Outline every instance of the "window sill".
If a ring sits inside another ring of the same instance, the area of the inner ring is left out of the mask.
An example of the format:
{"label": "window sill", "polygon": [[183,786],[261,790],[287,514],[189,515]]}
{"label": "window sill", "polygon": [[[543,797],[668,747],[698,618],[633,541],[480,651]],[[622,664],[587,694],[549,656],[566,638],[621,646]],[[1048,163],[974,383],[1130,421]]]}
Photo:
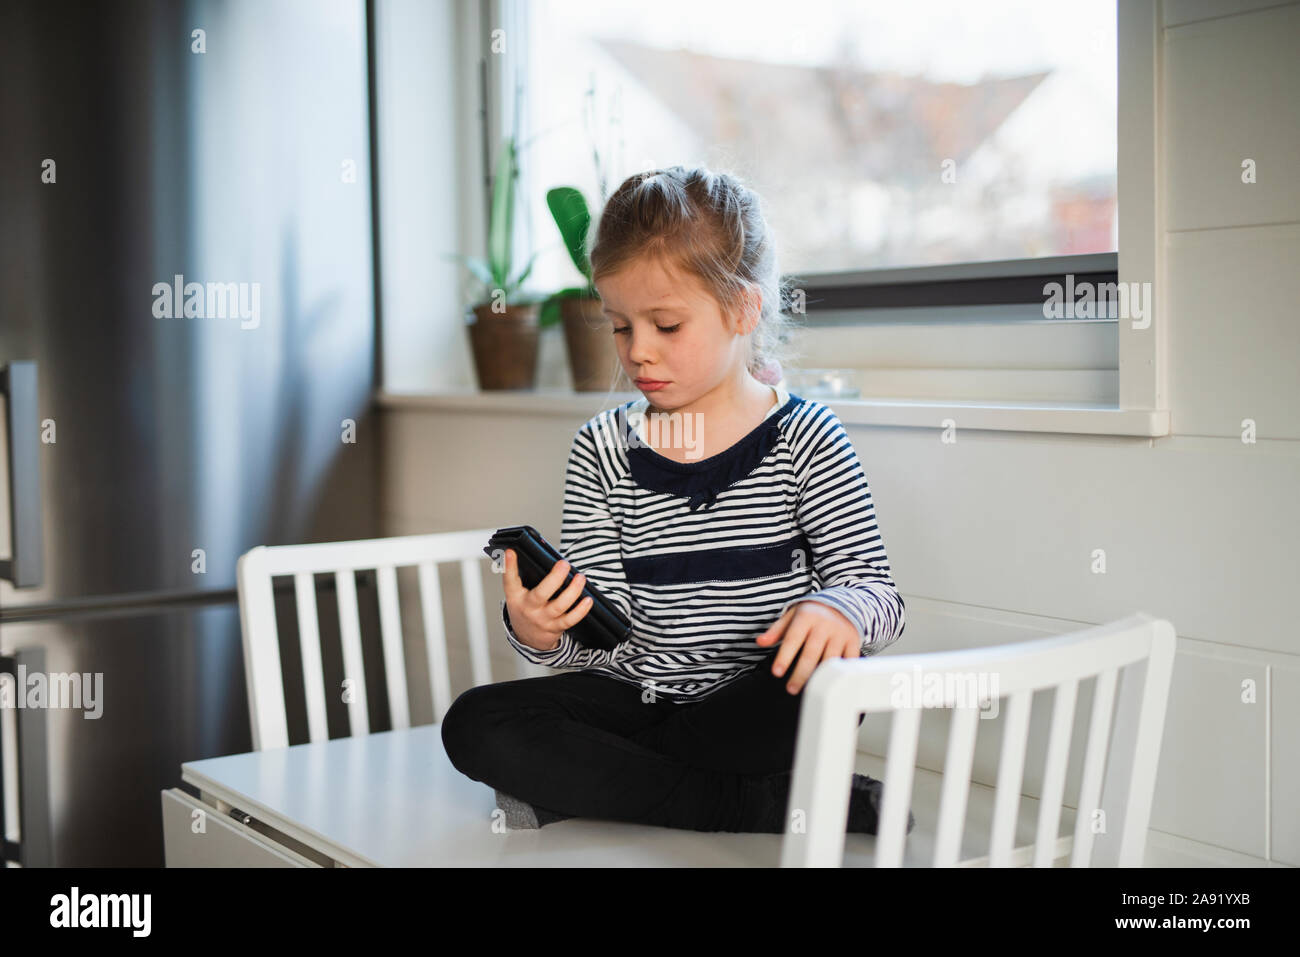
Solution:
{"label": "window sill", "polygon": [[[950,418],[959,429],[1043,433],[1066,433],[1109,436],[1156,437],[1169,435],[1169,411],[1165,410],[1126,410],[1095,403],[1071,403],[907,400],[895,398],[831,399],[820,399],[847,425],[944,428]],[[582,393],[560,389],[481,392],[468,390],[433,393],[403,393],[379,391],[374,404],[383,409],[575,416],[590,417],[600,411],[641,396],[640,392]]]}

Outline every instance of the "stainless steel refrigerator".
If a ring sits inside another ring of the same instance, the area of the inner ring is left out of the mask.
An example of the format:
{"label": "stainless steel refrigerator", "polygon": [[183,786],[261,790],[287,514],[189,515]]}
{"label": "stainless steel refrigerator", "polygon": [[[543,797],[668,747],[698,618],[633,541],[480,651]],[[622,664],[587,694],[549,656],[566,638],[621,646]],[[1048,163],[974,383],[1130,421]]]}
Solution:
{"label": "stainless steel refrigerator", "polygon": [[[252,749],[233,576],[239,554],[256,545],[374,536],[375,437],[368,411],[377,355],[367,5],[363,0],[241,0],[237,2],[68,2],[8,0],[0,15],[0,363],[35,362],[43,578],[37,589],[0,584],[0,655],[39,649],[49,674],[102,675],[101,711],[45,709],[50,863],[67,866],[163,864],[159,791],[178,784],[181,762]],[[0,556],[17,529],[0,529]],[[18,526],[33,517],[19,513],[0,522]]]}

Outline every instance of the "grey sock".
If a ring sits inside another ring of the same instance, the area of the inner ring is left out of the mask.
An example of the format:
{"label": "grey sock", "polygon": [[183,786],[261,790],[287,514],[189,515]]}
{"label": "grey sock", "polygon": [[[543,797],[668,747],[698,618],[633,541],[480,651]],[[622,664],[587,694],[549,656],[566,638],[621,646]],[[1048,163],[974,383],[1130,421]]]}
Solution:
{"label": "grey sock", "polygon": [[535,829],[539,827],[536,815],[531,805],[515,798],[497,789],[495,793],[496,806],[504,812],[507,825],[509,829]]}
{"label": "grey sock", "polygon": [[[865,775],[854,773],[852,778],[848,821],[846,831],[876,835],[878,826],[883,786],[883,782]],[[909,809],[906,832],[911,833],[916,820]]]}
{"label": "grey sock", "polygon": [[560,820],[570,819],[571,815],[563,815],[545,808],[537,807],[498,790],[495,790],[496,805],[505,813],[507,826],[511,829],[535,829]]}
{"label": "grey sock", "polygon": [[[883,782],[865,775],[854,772],[852,779],[846,832],[877,834]],[[766,792],[765,821],[758,829],[780,833],[784,831],[787,823],[784,817],[788,812],[789,791],[792,781],[791,771],[765,776],[760,783],[760,789]],[[914,815],[908,810],[907,834],[912,831],[915,823]]]}

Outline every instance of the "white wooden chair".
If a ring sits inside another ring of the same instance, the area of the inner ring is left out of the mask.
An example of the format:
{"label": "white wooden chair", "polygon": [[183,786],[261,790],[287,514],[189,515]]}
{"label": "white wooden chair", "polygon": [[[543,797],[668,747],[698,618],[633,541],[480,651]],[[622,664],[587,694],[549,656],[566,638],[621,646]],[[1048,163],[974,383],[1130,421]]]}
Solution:
{"label": "white wooden chair", "polygon": [[440,584],[436,564],[453,561],[460,564],[473,683],[477,686],[492,681],[480,564],[490,559],[482,550],[496,529],[475,530],[328,543],[255,547],[238,559],[237,580],[254,751],[288,746],[286,711],[272,584],[275,576],[293,576],[294,582],[310,742],[327,741],[326,702],[314,579],[316,573],[333,573],[337,596],[339,628],[345,677],[352,679],[352,694],[348,705],[349,735],[369,734],[369,729],[355,571],[375,569],[385,676],[393,729],[410,727],[406,669],[399,605],[397,567],[416,566],[435,722],[440,722],[452,703]]}
{"label": "white wooden chair", "polygon": [[[1071,866],[1142,866],[1175,649],[1173,624],[1140,612],[1121,620],[1045,639],[954,652],[831,660],[819,665],[804,688],[789,806],[792,812],[782,844],[782,866],[842,866],[850,780],[853,773],[860,713],[892,712],[875,855],[875,866],[901,866],[922,708],[952,708],[935,839],[933,866],[1013,866],[1025,863],[1045,867],[1069,852]],[[980,704],[953,692],[981,674],[997,679],[984,685],[989,698],[1008,698],[1002,739],[988,856],[959,861]],[[1035,841],[1013,849],[1033,691],[1055,688]],[[1096,677],[1073,838],[1057,836],[1079,682]],[[917,685],[947,689],[947,700],[914,700]],[[1116,697],[1116,683],[1122,668],[1122,685]],[[1094,820],[1105,825],[1094,835]]]}

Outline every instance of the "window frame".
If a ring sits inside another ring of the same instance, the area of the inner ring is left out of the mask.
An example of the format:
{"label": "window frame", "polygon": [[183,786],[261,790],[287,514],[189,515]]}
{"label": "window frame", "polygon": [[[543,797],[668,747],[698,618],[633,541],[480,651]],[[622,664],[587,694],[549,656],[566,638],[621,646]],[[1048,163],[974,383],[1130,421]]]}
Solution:
{"label": "window frame", "polygon": [[1115,283],[1118,279],[1118,252],[1110,252],[1021,259],[819,273],[800,281],[795,277],[796,287],[805,293],[808,324],[844,324],[855,320],[846,318],[830,319],[817,317],[817,313],[863,311],[864,315],[856,321],[870,321],[870,310],[1029,304],[1045,302],[1044,286],[1051,282],[1066,283],[1069,274],[1075,283]]}
{"label": "window frame", "polygon": [[[1160,293],[1165,288],[1160,234],[1162,209],[1158,176],[1162,161],[1159,105],[1161,68],[1159,0],[1116,0],[1117,59],[1119,100],[1117,107],[1117,207],[1120,211],[1118,251],[1108,253],[791,275],[787,278],[806,295],[805,321],[809,327],[911,323],[896,312],[904,309],[932,322],[944,309],[1006,305],[1007,321],[1026,321],[1025,305],[1044,302],[1043,285],[1072,273],[1078,281],[1150,283],[1155,291],[1146,325],[1122,318],[1085,321],[1117,323],[1119,388],[1117,406],[1104,408],[1071,407],[1060,431],[1149,436],[1169,435],[1167,336]],[[476,26],[486,67],[483,150],[493,157],[516,120],[503,92],[508,88],[504,58],[489,53],[493,24],[506,24],[507,36],[527,29],[527,0],[478,0]],[[878,402],[867,400],[836,400],[837,408],[876,406],[875,411],[852,417],[868,424],[891,424],[890,415],[880,410],[908,405],[894,399]],[[1113,433],[1104,426],[1079,426],[1086,412],[1119,413]],[[1005,404],[955,403],[944,408],[982,408],[1005,412]],[[945,401],[942,395],[917,396],[918,406],[938,407]],[[916,415],[900,414],[897,424],[916,425]],[[1040,416],[1026,430],[1047,431]],[[1022,419],[1011,416],[1007,429],[1019,430]],[[516,234],[522,250],[528,237]],[[1047,403],[1036,411],[1053,411]]]}

